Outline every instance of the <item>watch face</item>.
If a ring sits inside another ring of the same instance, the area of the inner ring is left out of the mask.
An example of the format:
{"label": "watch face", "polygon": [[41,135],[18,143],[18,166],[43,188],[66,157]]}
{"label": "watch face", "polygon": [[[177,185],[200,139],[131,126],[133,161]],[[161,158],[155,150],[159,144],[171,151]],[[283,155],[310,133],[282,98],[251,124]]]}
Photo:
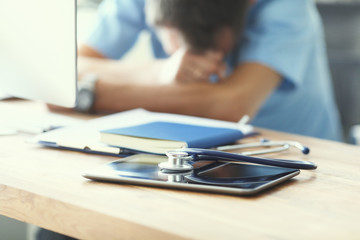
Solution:
{"label": "watch face", "polygon": [[94,103],[94,94],[91,90],[86,88],[81,88],[78,93],[78,97],[76,107],[77,110],[83,112],[89,112],[92,107]]}

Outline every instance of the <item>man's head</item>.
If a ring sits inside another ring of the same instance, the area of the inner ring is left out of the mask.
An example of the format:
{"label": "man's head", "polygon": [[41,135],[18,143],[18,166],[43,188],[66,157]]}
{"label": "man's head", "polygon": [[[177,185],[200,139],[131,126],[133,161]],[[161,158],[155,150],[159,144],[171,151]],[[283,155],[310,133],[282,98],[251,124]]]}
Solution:
{"label": "man's head", "polygon": [[148,11],[150,22],[154,25],[160,28],[160,35],[165,35],[166,40],[165,43],[171,41],[173,46],[166,47],[170,52],[180,45],[184,45],[193,51],[202,52],[210,50],[220,51],[226,53],[232,48],[235,42],[241,34],[245,19],[245,16],[249,0],[148,0]]}

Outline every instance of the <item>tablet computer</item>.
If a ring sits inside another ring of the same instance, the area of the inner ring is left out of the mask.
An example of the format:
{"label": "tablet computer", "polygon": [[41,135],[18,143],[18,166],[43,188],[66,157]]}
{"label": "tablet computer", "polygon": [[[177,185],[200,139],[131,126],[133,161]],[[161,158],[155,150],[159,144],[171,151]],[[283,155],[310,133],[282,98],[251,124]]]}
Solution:
{"label": "tablet computer", "polygon": [[193,171],[185,172],[163,172],[158,166],[159,163],[167,161],[167,157],[154,155],[138,154],[111,162],[88,171],[83,174],[84,177],[93,180],[127,184],[131,184],[166,188],[208,192],[225,194],[244,195],[249,195],[258,193],[266,189],[281,183],[301,173],[298,169],[283,168],[243,163],[229,163],[218,161],[207,161],[195,162]]}

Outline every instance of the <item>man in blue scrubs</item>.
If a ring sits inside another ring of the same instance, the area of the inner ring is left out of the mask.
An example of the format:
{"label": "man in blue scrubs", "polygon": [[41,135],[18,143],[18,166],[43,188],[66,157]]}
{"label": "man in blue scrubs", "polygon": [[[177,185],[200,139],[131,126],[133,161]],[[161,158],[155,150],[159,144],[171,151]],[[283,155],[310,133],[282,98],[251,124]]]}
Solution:
{"label": "man in blue scrubs", "polygon": [[[244,16],[245,24],[243,31],[239,33],[227,26],[222,26],[215,31],[210,31],[213,45],[206,45],[204,38],[192,39],[199,32],[206,34],[206,27],[202,29],[201,21],[187,32],[186,22],[176,22],[176,16],[172,14],[174,9],[183,9],[182,13],[187,21],[198,16],[206,16],[205,10],[210,12],[208,19],[220,17],[227,1],[212,0],[151,0],[147,3],[143,0],[105,0],[100,7],[97,25],[86,43],[79,48],[79,76],[80,80],[89,74],[96,75],[95,100],[90,110],[114,112],[140,107],[153,111],[170,112],[234,121],[238,121],[244,114],[251,115],[253,125],[276,130],[334,140],[341,140],[339,119],[330,82],[321,22],[313,0],[263,0],[253,1],[243,14],[239,4],[239,15]],[[141,31],[149,31],[155,59],[147,63],[130,64],[120,60],[135,43]],[[198,10],[195,6],[186,8],[186,4],[193,4],[198,1]],[[163,7],[166,2],[173,2],[173,6]],[[207,4],[206,9],[201,13],[201,4]]]}

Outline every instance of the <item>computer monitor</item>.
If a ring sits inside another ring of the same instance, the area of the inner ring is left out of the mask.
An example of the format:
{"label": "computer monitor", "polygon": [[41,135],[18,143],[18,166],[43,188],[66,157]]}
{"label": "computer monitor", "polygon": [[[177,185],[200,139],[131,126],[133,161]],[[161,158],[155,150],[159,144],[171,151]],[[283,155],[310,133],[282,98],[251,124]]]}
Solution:
{"label": "computer monitor", "polygon": [[76,101],[77,65],[76,20],[76,0],[0,0],[0,92],[10,95],[23,98],[43,101],[52,104],[68,107],[73,107]]}

